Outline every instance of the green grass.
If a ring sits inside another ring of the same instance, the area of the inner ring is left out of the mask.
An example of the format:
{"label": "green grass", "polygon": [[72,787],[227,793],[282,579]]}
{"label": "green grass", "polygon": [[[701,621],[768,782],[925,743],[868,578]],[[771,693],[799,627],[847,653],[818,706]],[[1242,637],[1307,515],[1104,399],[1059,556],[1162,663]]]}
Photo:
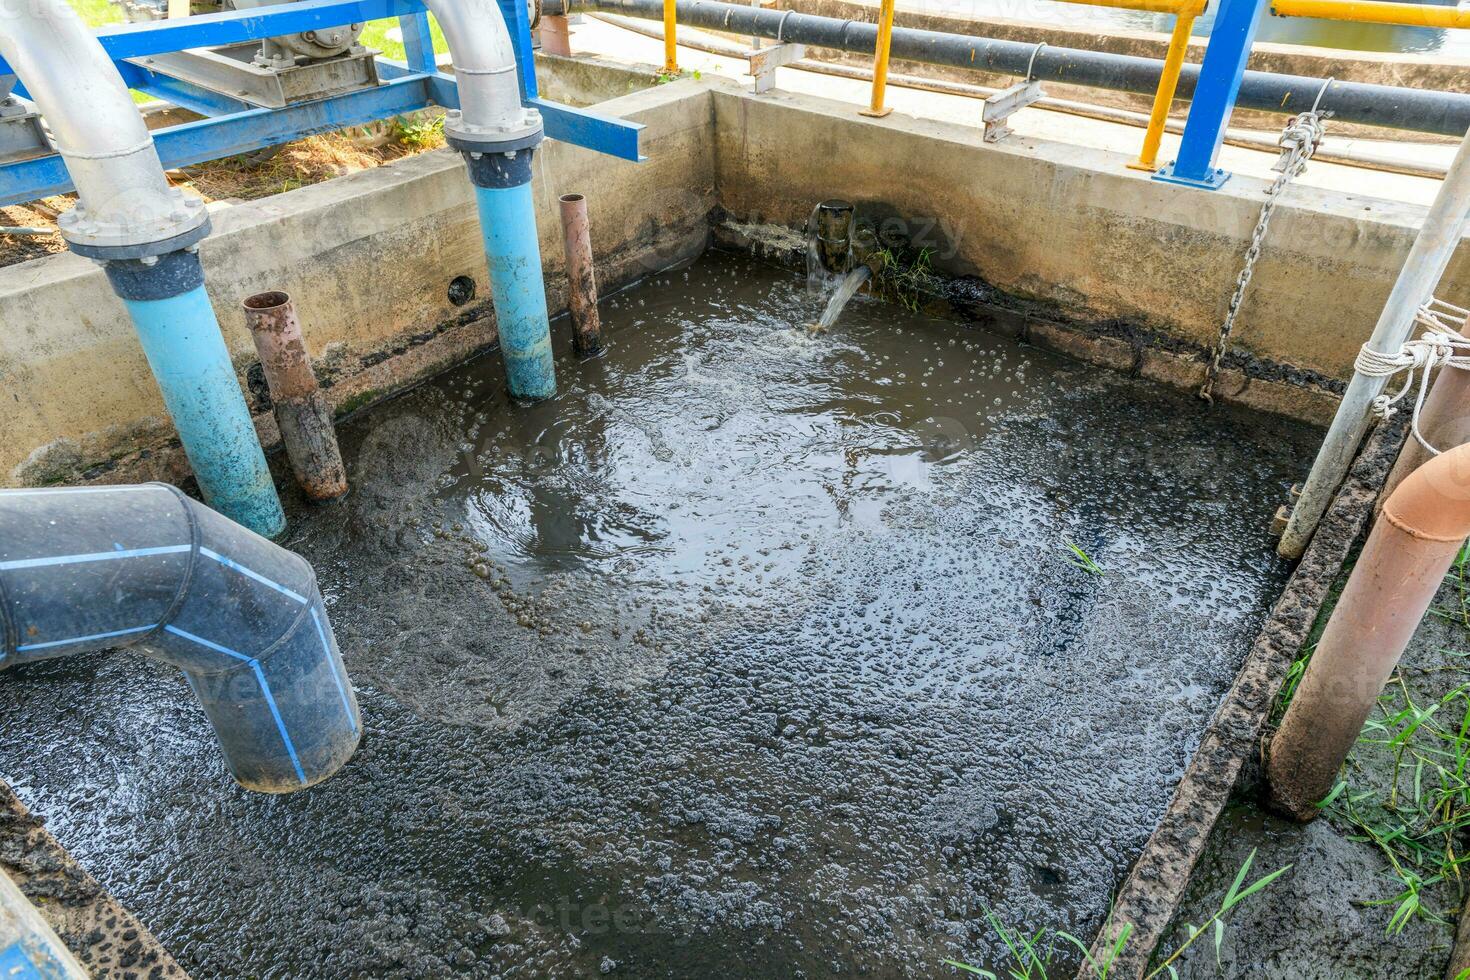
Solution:
{"label": "green grass", "polygon": [[[1112,945],[1099,958],[1093,956],[1086,943],[1069,933],[1058,930],[1040,930],[1029,935],[1016,928],[1009,928],[990,910],[986,910],[986,919],[1005,947],[1009,959],[1003,975],[969,964],[952,960],[942,962],[966,974],[993,980],[1049,980],[1058,951],[1070,947],[1080,951],[1097,978],[1107,980],[1131,936],[1131,927],[1125,925]],[[1145,974],[1145,980],[1167,977],[1177,980],[1176,961],[1202,936],[1211,935],[1218,963],[1231,912],[1243,902],[1267,888],[1290,869],[1291,864],[1274,870],[1247,884],[1256,855],[1254,849],[1243,863],[1217,909],[1200,925],[1187,924],[1188,936],[1182,944]]]}
{"label": "green grass", "polygon": [[[1456,909],[1431,907],[1426,894],[1444,883],[1454,888],[1463,907],[1467,894],[1462,867],[1470,857],[1461,853],[1465,829],[1470,826],[1470,668],[1470,651],[1444,650],[1445,664],[1434,670],[1467,675],[1465,680],[1431,703],[1417,699],[1401,667],[1388,682],[1337,785],[1320,804],[1323,813],[1355,839],[1374,845],[1389,864],[1396,891],[1393,897],[1365,904],[1393,907],[1387,931],[1397,934],[1414,918],[1449,924]],[[1470,632],[1470,606],[1466,600],[1470,550],[1463,550],[1447,578],[1455,597],[1452,606],[1432,608],[1431,615]],[[1312,646],[1291,666],[1277,710],[1285,712],[1316,646]],[[1364,784],[1362,764],[1371,758],[1373,766],[1388,765],[1387,780],[1376,786]]]}
{"label": "green grass", "polygon": [[1068,563],[1092,574],[1100,576],[1105,575],[1105,569],[1069,537],[1064,537],[1063,541],[1069,552],[1066,559]]}

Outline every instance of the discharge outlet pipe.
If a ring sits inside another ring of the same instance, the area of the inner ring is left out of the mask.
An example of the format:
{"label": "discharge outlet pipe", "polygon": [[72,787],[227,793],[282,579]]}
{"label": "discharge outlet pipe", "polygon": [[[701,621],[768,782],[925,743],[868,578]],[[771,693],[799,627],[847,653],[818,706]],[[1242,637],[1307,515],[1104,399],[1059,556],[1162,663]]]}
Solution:
{"label": "discharge outlet pipe", "polygon": [[126,646],[181,669],[213,727],[230,770],[242,787],[262,793],[290,793],[330,778],[354,753],[360,738],[360,713],[310,564],[163,483],[136,486],[0,491],[0,670],[20,664]]}
{"label": "discharge outlet pipe", "polygon": [[1346,758],[1388,680],[1470,532],[1470,445],[1463,445],[1430,460],[1406,478],[1386,503],[1338,602],[1281,725],[1269,743],[1266,766],[1273,807],[1305,822],[1318,815],[1318,804],[1330,793]]}
{"label": "discharge outlet pipe", "polygon": [[41,110],[79,195],[79,204],[57,221],[71,251],[100,262],[128,311],[206,501],[228,517],[270,538],[284,531],[285,517],[205,286],[197,246],[211,231],[204,203],[169,186],[152,139],[120,75],[96,39],[65,0],[28,0],[10,6],[0,21],[0,50]]}
{"label": "discharge outlet pipe", "polygon": [[533,154],[545,136],[539,112],[522,106],[513,46],[507,26],[495,0],[425,0],[442,29],[451,52],[461,106],[447,114],[444,131],[448,144],[463,154],[475,191],[488,261],[501,350],[512,397],[538,401],[555,395],[556,383],[538,231],[531,187]]}

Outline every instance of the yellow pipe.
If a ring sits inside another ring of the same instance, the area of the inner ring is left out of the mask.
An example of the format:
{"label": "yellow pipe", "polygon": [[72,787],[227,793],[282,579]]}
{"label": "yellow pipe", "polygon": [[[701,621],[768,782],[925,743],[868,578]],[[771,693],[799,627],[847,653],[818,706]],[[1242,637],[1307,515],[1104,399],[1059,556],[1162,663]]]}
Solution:
{"label": "yellow pipe", "polygon": [[1156,169],[1158,154],[1192,33],[1192,28],[1195,18],[1193,14],[1184,14],[1177,17],[1153,105],[1150,119],[1139,158],[1127,166],[1136,170],[1151,171]]}
{"label": "yellow pipe", "polygon": [[864,115],[875,117],[886,116],[892,110],[884,106],[893,24],[895,12],[895,0],[882,0],[876,46],[872,93],[870,107],[860,112]]}
{"label": "yellow pipe", "polygon": [[664,0],[663,9],[664,42],[665,52],[665,72],[672,74],[678,74],[680,70],[677,61],[676,14],[676,0]]}
{"label": "yellow pipe", "polygon": [[1443,28],[1470,28],[1470,8],[1368,0],[1275,0],[1271,10],[1279,16],[1316,18],[1355,22]]}
{"label": "yellow pipe", "polygon": [[[1206,0],[1061,0],[1059,1],[1079,4],[1169,14],[1198,16],[1203,13],[1207,5]],[[1328,2],[1328,0],[1319,0],[1319,2]]]}

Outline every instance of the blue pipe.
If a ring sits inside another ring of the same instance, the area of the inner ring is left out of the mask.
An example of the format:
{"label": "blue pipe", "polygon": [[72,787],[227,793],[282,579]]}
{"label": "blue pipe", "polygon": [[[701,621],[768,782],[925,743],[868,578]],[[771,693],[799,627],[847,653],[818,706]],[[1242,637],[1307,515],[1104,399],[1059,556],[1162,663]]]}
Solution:
{"label": "blue pipe", "polygon": [[109,278],[130,313],[144,351],[206,502],[229,518],[270,539],[279,536],[286,527],[285,516],[217,320],[203,284],[203,271],[196,254],[181,250],[164,255],[148,265],[144,260],[116,260],[105,263]]}
{"label": "blue pipe", "polygon": [[261,538],[167,485],[0,491],[0,668],[96,650],[130,647],[181,669],[212,724],[232,774],[247,789],[272,793],[295,792],[330,777],[354,754],[360,737],[360,714],[311,566],[304,559]]}
{"label": "blue pipe", "polygon": [[535,211],[531,187],[531,148],[512,153],[465,154],[476,195],[488,263],[500,345],[510,391],[515,398],[534,400],[550,398],[556,394],[556,380]]}

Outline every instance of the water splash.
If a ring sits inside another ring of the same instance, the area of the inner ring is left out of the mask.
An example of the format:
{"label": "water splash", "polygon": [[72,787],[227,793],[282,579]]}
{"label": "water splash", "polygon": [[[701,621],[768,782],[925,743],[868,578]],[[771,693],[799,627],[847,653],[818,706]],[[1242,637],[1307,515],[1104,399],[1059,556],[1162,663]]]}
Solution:
{"label": "water splash", "polygon": [[814,333],[823,333],[829,330],[835,323],[848,303],[870,277],[872,272],[869,266],[863,265],[850,271],[830,298],[820,320],[810,329]]}

